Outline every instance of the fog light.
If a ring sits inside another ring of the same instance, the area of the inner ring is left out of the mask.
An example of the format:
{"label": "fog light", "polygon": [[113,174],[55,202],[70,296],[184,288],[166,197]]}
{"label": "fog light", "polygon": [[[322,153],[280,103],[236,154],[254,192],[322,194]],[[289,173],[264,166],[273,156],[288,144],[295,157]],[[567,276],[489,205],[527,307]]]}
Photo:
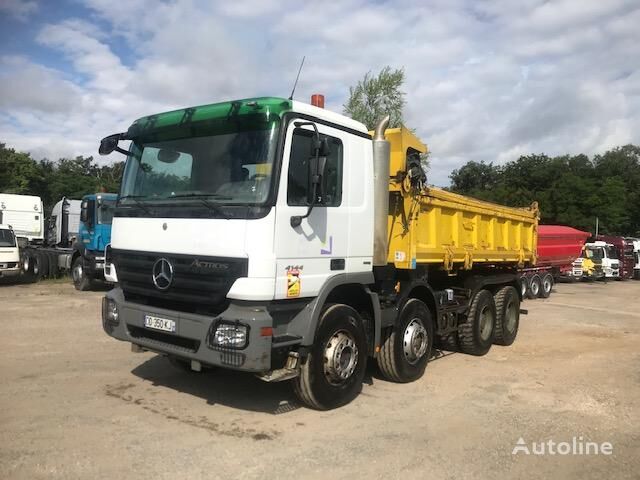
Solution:
{"label": "fog light", "polygon": [[218,323],[214,333],[211,338],[210,344],[215,347],[223,347],[240,349],[246,347],[248,340],[248,328],[246,325],[227,323]]}
{"label": "fog light", "polygon": [[116,302],[112,299],[104,296],[102,303],[102,312],[103,322],[112,324],[117,325],[119,322],[119,315],[118,308]]}

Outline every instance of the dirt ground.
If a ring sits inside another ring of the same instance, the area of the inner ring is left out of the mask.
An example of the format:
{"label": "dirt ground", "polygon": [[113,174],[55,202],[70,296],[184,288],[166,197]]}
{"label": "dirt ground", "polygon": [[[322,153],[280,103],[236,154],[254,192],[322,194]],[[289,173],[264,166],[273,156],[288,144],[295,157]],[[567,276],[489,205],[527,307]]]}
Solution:
{"label": "dirt ground", "polygon": [[[640,281],[557,285],[550,299],[525,302],[530,315],[521,317],[520,334],[513,347],[495,347],[483,358],[449,353],[431,362],[423,379],[411,384],[392,384],[381,379],[372,367],[360,398],[337,411],[319,412],[297,406],[286,384],[266,384],[252,376],[220,371],[202,374],[177,372],[161,355],[131,353],[129,345],[104,335],[99,322],[101,292],[76,292],[69,283],[43,283],[35,285],[0,285],[0,478],[105,478],[393,478],[468,479],[485,478],[639,478],[640,465]],[[613,455],[541,455],[511,454],[520,437],[532,449],[532,442],[571,442],[574,436],[580,441],[611,442]]]}

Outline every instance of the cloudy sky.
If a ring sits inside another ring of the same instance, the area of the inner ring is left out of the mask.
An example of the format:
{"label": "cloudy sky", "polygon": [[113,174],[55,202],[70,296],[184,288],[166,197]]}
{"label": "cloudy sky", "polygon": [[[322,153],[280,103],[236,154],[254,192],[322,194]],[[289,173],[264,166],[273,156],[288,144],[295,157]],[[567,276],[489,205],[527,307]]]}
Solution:
{"label": "cloudy sky", "polygon": [[368,71],[376,72],[384,66],[405,67],[406,121],[432,149],[431,183],[447,185],[450,171],[471,159],[503,163],[525,153],[596,153],[621,144],[640,142],[640,2],[632,0],[478,0],[318,1],[266,0],[183,1],[133,0],[0,0],[0,141],[40,157],[95,155],[100,137],[125,129],[136,117],[175,108],[262,95],[288,96],[301,56],[307,58],[296,96],[305,101],[314,91],[326,94],[327,107],[340,112],[350,87]]}

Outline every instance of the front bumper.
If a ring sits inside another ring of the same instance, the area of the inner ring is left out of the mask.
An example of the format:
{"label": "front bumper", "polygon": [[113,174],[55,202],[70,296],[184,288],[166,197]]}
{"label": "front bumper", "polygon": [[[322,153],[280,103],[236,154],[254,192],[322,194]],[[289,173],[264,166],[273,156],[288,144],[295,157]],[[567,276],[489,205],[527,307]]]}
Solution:
{"label": "front bumper", "polygon": [[[273,320],[265,308],[243,302],[231,303],[225,311],[215,317],[190,313],[180,312],[125,301],[121,288],[116,288],[105,295],[115,301],[118,308],[118,323],[113,323],[102,320],[103,327],[106,333],[117,339],[129,342],[155,352],[198,361],[202,364],[250,372],[265,372],[272,369],[272,337],[260,335],[265,327],[273,327]],[[216,327],[219,322],[238,323],[249,327],[247,346],[241,349],[225,347],[214,347],[209,344],[211,329]],[[144,327],[145,314],[176,321],[175,333],[154,330]]]}
{"label": "front bumper", "polygon": [[21,271],[20,262],[14,262],[11,264],[0,264],[0,277],[11,277],[20,275]]}

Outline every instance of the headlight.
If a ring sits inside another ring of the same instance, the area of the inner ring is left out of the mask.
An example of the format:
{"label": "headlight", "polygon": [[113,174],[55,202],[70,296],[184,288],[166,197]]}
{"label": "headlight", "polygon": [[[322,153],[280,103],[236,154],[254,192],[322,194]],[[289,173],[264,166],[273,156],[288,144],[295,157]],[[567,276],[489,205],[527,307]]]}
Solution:
{"label": "headlight", "polygon": [[102,315],[103,323],[107,324],[112,324],[117,325],[119,322],[119,315],[118,308],[116,303],[112,298],[104,297],[102,301]]}
{"label": "headlight", "polygon": [[241,349],[247,346],[248,340],[248,327],[245,325],[219,322],[217,325],[214,332],[210,337],[210,345],[214,347],[223,347]]}

